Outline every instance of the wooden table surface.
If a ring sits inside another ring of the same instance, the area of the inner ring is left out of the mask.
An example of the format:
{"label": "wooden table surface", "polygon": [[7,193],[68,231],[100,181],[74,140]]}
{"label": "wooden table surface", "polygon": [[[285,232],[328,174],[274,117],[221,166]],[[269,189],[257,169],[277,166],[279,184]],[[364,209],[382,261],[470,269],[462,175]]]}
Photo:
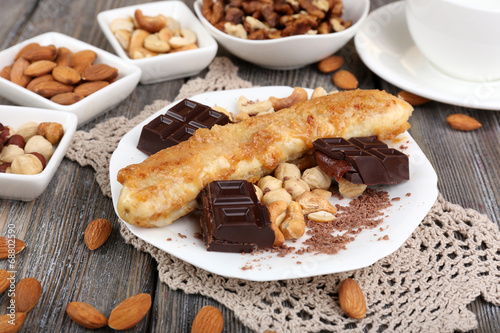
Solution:
{"label": "wooden table surface", "polygon": [[[250,332],[227,308],[203,296],[185,294],[181,291],[173,291],[159,281],[156,264],[150,255],[138,251],[121,238],[111,200],[103,196],[95,180],[95,175],[92,169],[64,159],[44,194],[32,202],[0,200],[0,235],[7,235],[7,224],[14,223],[16,237],[25,241],[28,246],[16,259],[17,278],[33,277],[41,281],[43,292],[38,305],[28,314],[22,332],[81,332],[86,330],[71,321],[65,312],[66,305],[73,301],[82,301],[93,305],[107,314],[114,306],[127,297],[143,292],[152,294],[153,306],[146,318],[131,332],[188,332],[198,310],[205,305],[214,305],[222,310],[225,321],[224,332]],[[411,121],[411,133],[437,171],[440,191],[446,200],[484,213],[498,225],[500,214],[500,112],[471,109],[433,102],[415,108]],[[2,0],[0,4],[0,49],[5,49],[17,43],[45,32],[58,31],[113,53],[112,48],[97,24],[96,16],[100,11],[147,1],[121,0],[71,1],[60,0]],[[231,56],[220,48],[219,54],[230,56],[232,61],[240,67],[239,76],[257,85],[279,85],[334,88],[330,74],[321,74],[315,65],[288,71],[265,70]],[[87,131],[109,118],[119,116],[133,117],[147,105],[158,99],[173,100],[180,88],[190,77],[151,85],[140,85],[118,106],[79,128]],[[337,53],[346,58],[344,67],[354,73],[360,82],[360,88],[380,88],[396,94],[400,89],[377,77],[361,62],[352,41]],[[103,247],[94,252],[88,250],[83,243],[83,233],[88,223],[98,217],[109,218],[114,225],[111,237]],[[478,325],[476,332],[500,332],[500,309],[478,298],[468,308],[477,315]],[[462,113],[473,116],[484,125],[474,132],[461,132],[450,129],[446,122],[446,116],[453,113]],[[0,298],[0,314],[6,313],[9,300],[5,292]],[[385,0],[372,0],[371,10],[392,1]],[[6,261],[0,261],[0,269],[8,269]],[[13,105],[10,101],[0,98],[0,104]],[[192,0],[187,0],[187,4],[192,8]],[[198,76],[205,76],[206,70]],[[104,328],[98,331],[112,331]]]}

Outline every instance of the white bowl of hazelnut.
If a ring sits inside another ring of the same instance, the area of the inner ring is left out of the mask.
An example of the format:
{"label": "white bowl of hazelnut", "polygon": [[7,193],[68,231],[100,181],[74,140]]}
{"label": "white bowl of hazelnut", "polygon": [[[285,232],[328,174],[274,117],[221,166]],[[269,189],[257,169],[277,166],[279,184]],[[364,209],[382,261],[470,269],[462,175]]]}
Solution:
{"label": "white bowl of hazelnut", "polygon": [[191,10],[182,1],[160,1],[109,10],[99,13],[97,19],[101,29],[120,58],[141,68],[142,72],[140,83],[147,84],[196,75],[211,63],[217,52],[217,43],[203,27]]}
{"label": "white bowl of hazelnut", "polygon": [[77,116],[70,113],[52,110],[13,106],[0,105],[0,199],[30,201],[41,195],[51,180],[62,160],[75,132],[77,125]]}
{"label": "white bowl of hazelnut", "polygon": [[138,67],[125,62],[115,55],[63,34],[55,32],[48,32],[29,39],[0,52],[0,96],[5,98],[19,105],[57,110],[75,114],[78,118],[79,125],[112,108],[125,99],[135,88],[139,81],[141,71]]}
{"label": "white bowl of hazelnut", "polygon": [[195,12],[204,26],[220,44],[230,52],[240,58],[265,68],[283,70],[299,68],[321,60],[336,52],[346,44],[354,35],[368,14],[370,4],[368,0],[331,1],[325,0],[296,0],[277,3],[262,1],[241,2],[225,0],[197,0],[194,5]]}

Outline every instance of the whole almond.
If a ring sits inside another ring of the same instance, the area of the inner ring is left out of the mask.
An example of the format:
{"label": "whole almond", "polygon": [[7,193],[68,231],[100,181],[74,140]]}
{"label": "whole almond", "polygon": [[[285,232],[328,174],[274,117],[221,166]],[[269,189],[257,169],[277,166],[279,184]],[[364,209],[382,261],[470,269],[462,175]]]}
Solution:
{"label": "whole almond", "polygon": [[107,318],[101,312],[90,305],[84,302],[70,302],[66,308],[66,312],[71,319],[80,325],[87,328],[92,329],[102,328],[108,324]]}
{"label": "whole almond", "polygon": [[14,274],[13,273],[9,273],[7,270],[1,269],[0,272],[0,294],[1,294],[8,288],[11,283],[12,282],[8,279],[11,278],[12,278]]}
{"label": "whole almond", "polygon": [[145,293],[141,293],[125,300],[113,309],[109,317],[108,326],[116,330],[124,330],[129,329],[135,326],[145,317],[151,306],[151,296]]}
{"label": "whole almond", "polygon": [[10,75],[12,67],[12,65],[9,65],[9,66],[2,67],[4,68],[0,71],[0,77],[4,78],[5,79],[10,80]]}
{"label": "whole almond", "polygon": [[85,97],[92,94],[97,91],[109,85],[109,82],[105,81],[92,81],[94,82],[89,82],[83,83],[74,88],[74,92]]}
{"label": "whole almond", "polygon": [[56,81],[50,81],[46,82],[43,82],[36,85],[33,89],[34,92],[44,97],[49,98],[50,98],[56,95],[73,91],[73,87]]}
{"label": "whole almond", "polygon": [[420,96],[403,90],[399,92],[397,96],[413,106],[418,106],[423,104],[429,102],[429,99]]}
{"label": "whole almond", "polygon": [[10,77],[11,82],[12,82],[23,87],[26,87],[30,81],[31,77],[24,74],[26,68],[30,65],[29,61],[21,57],[21,58],[17,59],[14,63],[11,70]]}
{"label": "whole almond", "polygon": [[462,131],[471,131],[479,128],[482,127],[482,124],[474,118],[466,115],[457,113],[458,114],[452,114],[447,117],[447,123],[454,129]]}
{"label": "whole almond", "polygon": [[15,312],[13,315],[13,319],[11,314],[7,314],[0,316],[0,332],[5,333],[14,333],[18,332],[21,328],[25,319],[26,315],[26,313],[22,312]]}
{"label": "whole almond", "polygon": [[56,62],[57,66],[65,66],[70,67],[72,64],[72,52],[68,49],[65,47],[59,47],[57,50],[57,55]]}
{"label": "whole almond", "polygon": [[343,57],[337,56],[331,56],[324,59],[318,63],[318,69],[323,73],[329,73],[333,72],[337,70],[343,65],[344,61]]}
{"label": "whole almond", "polygon": [[205,306],[200,309],[195,318],[192,324],[191,333],[218,333],[222,332],[224,324],[223,316],[221,312],[218,308],[211,306]]}
{"label": "whole almond", "polygon": [[16,54],[15,59],[16,60],[21,57],[30,49],[35,48],[40,46],[39,43],[30,43],[25,46]]}
{"label": "whole almond", "polygon": [[97,55],[94,51],[90,50],[83,50],[73,54],[72,57],[71,67],[72,67],[80,73],[81,73],[95,61],[97,57]]}
{"label": "whole almond", "polygon": [[58,104],[63,105],[71,105],[77,102],[78,102],[84,98],[84,96],[79,95],[73,92],[67,92],[69,93],[64,93],[55,95],[50,98],[51,101]]}
{"label": "whole almond", "polygon": [[57,50],[55,46],[53,45],[48,45],[46,46],[39,46],[30,48],[25,51],[22,56],[24,58],[31,61],[46,60],[51,60],[51,61],[55,59],[57,54]]}
{"label": "whole almond", "polygon": [[362,291],[360,287],[355,280],[349,278],[342,281],[340,286],[339,293],[339,300],[341,307],[345,314],[351,318],[358,319],[363,319],[366,315],[366,301]]}
{"label": "whole almond", "polygon": [[335,85],[339,88],[346,90],[350,90],[355,89],[358,87],[358,81],[354,75],[348,71],[346,70],[338,70],[333,76],[333,81]]}
{"label": "whole almond", "polygon": [[98,248],[103,245],[110,235],[112,230],[112,226],[110,221],[106,219],[96,219],[91,221],[87,227],[85,231],[84,240],[86,245],[90,250],[94,250]]}
{"label": "whole almond", "polygon": [[92,65],[85,69],[82,75],[82,79],[88,81],[108,81],[114,79],[118,73],[117,69],[106,64],[100,63],[102,64],[98,64]]}
{"label": "whole almond", "polygon": [[74,69],[70,67],[62,66],[58,66],[53,69],[52,74],[55,80],[64,84],[72,85],[77,83],[81,80],[81,76],[79,72]]}
{"label": "whole almond", "polygon": [[56,66],[56,63],[52,61],[48,60],[40,60],[32,63],[26,68],[24,74],[30,76],[35,76],[35,77],[50,73]]}
{"label": "whole almond", "polygon": [[[0,236],[0,259],[4,259],[9,257],[9,254],[13,255],[13,254],[17,254],[23,250],[26,246],[26,244],[21,240],[15,238],[11,238],[3,236]],[[10,254],[9,252],[10,249]],[[13,249],[13,253],[12,252]]]}
{"label": "whole almond", "polygon": [[32,79],[26,87],[29,90],[34,91],[34,87],[40,83],[44,82],[53,81],[54,81],[52,74],[47,74],[45,75],[39,76],[35,78]]}
{"label": "whole almond", "polygon": [[34,278],[24,278],[18,282],[15,288],[15,294],[13,294],[12,299],[15,303],[17,311],[24,312],[28,312],[35,307],[39,300],[41,295],[42,289],[40,282]]}

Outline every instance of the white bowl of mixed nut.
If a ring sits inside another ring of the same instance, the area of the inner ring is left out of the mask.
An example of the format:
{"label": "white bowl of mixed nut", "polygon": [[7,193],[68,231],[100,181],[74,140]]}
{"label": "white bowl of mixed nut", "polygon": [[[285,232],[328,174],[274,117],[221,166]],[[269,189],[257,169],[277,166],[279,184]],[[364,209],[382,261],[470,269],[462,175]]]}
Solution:
{"label": "white bowl of mixed nut", "polygon": [[139,68],[122,60],[117,56],[71,37],[55,32],[49,32],[29,39],[0,52],[0,95],[18,105],[51,109],[68,112],[77,115],[79,125],[112,108],[126,98],[135,88],[138,83],[141,72]]}
{"label": "white bowl of mixed nut", "polygon": [[140,67],[142,71],[140,82],[146,84],[186,77],[197,74],[209,65],[217,53],[217,43],[203,27],[191,10],[182,1],[161,1],[109,10],[99,13],[97,17],[99,25],[117,54],[123,59]]}
{"label": "white bowl of mixed nut", "polygon": [[265,68],[282,70],[299,68],[318,61],[336,52],[341,48],[352,38],[367,15],[369,10],[369,0],[351,0],[342,2],[342,0],[284,0],[280,2],[275,2],[266,0],[260,1],[214,0],[197,0],[194,5],[195,11],[199,19],[217,41],[231,53],[247,61]]}
{"label": "white bowl of mixed nut", "polygon": [[74,114],[52,110],[13,106],[0,105],[0,198],[15,200],[30,201],[41,195],[51,180],[62,160],[75,132],[77,124],[77,118]]}

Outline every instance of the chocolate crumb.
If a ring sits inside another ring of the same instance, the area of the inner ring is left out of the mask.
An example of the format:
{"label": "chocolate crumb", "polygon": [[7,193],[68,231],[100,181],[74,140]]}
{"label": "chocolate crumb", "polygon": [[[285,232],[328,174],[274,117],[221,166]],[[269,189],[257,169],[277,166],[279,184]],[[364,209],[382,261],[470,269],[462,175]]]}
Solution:
{"label": "chocolate crumb", "polygon": [[401,198],[399,197],[395,197],[391,199],[391,201],[395,201],[396,202],[401,200]]}
{"label": "chocolate crumb", "polygon": [[187,238],[187,236],[180,233],[178,233],[178,236],[183,239]]}
{"label": "chocolate crumb", "polygon": [[172,238],[168,238],[165,240],[169,241],[172,241]]}
{"label": "chocolate crumb", "polygon": [[411,196],[411,193],[406,193],[406,196],[409,197]]}
{"label": "chocolate crumb", "polygon": [[253,266],[251,265],[246,265],[242,267],[242,268],[240,269],[244,271],[253,269]]}

